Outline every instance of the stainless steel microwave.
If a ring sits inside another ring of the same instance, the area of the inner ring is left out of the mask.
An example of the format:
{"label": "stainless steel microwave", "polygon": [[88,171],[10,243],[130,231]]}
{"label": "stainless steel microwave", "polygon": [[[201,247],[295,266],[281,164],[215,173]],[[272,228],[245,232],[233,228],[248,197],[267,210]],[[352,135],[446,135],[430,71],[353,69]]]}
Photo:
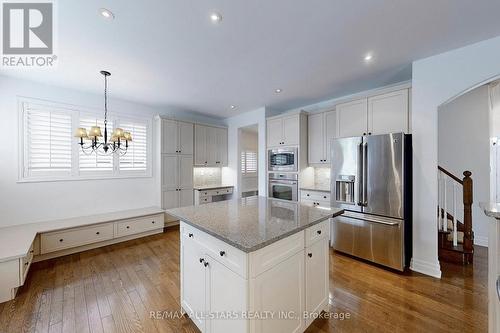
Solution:
{"label": "stainless steel microwave", "polygon": [[279,149],[268,149],[268,171],[283,171],[298,172],[298,148],[281,148]]}

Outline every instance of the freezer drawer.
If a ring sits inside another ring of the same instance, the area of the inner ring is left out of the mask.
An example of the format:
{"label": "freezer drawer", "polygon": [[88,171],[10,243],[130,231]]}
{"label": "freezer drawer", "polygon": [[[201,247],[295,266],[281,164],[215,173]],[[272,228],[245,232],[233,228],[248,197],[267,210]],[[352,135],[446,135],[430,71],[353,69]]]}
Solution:
{"label": "freezer drawer", "polygon": [[336,250],[398,270],[404,270],[404,225],[403,220],[391,219],[367,216],[366,219],[362,218],[364,214],[360,214],[355,218],[343,215],[333,219],[332,224],[332,247]]}

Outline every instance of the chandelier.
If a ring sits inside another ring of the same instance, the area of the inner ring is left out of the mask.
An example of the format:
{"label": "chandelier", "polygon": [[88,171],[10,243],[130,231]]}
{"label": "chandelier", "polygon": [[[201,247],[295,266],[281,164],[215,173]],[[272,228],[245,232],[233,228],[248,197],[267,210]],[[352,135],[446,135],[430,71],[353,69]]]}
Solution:
{"label": "chandelier", "polygon": [[[124,131],[120,128],[116,128],[112,134],[110,139],[108,142],[107,119],[107,78],[112,74],[107,71],[99,71],[104,77],[104,138],[99,126],[92,126],[88,131],[84,128],[79,128],[76,130],[75,137],[79,139],[78,145],[79,144],[83,152],[89,154],[95,153],[101,155],[116,153],[124,156],[132,139],[131,133]],[[103,137],[103,141],[99,140]]]}

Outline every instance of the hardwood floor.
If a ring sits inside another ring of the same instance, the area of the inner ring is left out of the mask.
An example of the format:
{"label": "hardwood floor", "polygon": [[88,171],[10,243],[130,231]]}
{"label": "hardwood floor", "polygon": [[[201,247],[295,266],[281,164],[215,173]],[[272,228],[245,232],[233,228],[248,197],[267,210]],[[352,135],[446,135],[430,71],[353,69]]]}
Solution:
{"label": "hardwood floor", "polygon": [[[184,317],[171,319],[150,319],[150,311],[179,311],[179,232],[177,228],[171,228],[165,233],[33,264],[25,285],[14,300],[0,304],[0,332],[181,332],[198,332],[192,321]],[[473,267],[443,264],[443,278],[438,280],[415,273],[397,274],[331,251],[331,290],[330,311],[337,314],[336,318],[316,320],[306,332],[487,332],[487,254],[485,248],[477,248]]]}

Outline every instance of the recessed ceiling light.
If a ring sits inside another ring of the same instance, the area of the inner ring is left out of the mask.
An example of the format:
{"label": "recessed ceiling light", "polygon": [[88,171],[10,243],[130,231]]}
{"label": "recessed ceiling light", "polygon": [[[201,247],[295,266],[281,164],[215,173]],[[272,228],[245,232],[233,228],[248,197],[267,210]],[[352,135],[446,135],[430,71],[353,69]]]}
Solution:
{"label": "recessed ceiling light", "polygon": [[232,109],[236,109],[236,106],[234,105],[230,105],[231,110]]}
{"label": "recessed ceiling light", "polygon": [[282,89],[281,88],[277,88],[276,90],[275,88],[275,93],[281,93],[282,91]]}
{"label": "recessed ceiling light", "polygon": [[367,53],[369,54],[366,54],[364,58],[365,62],[371,62],[369,61],[373,60],[373,55],[371,53]]}
{"label": "recessed ceiling light", "polygon": [[105,8],[100,8],[99,11],[100,15],[107,19],[114,19],[115,16],[114,15],[111,11]]}
{"label": "recessed ceiling light", "polygon": [[217,23],[221,21],[222,19],[222,18],[221,14],[217,13],[218,12],[214,12],[210,14],[210,18],[213,23]]}

